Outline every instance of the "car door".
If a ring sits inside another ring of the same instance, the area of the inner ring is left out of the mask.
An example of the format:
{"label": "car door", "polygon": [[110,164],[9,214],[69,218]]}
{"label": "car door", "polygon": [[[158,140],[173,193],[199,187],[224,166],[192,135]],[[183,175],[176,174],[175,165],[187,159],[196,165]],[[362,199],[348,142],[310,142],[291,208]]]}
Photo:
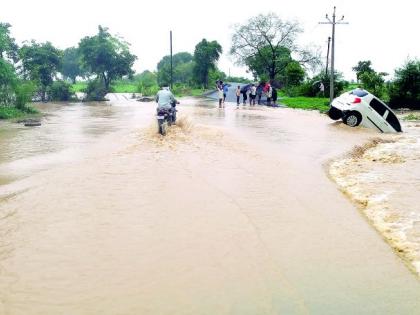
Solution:
{"label": "car door", "polygon": [[395,114],[390,110],[388,108],[388,113],[386,117],[386,121],[394,130],[398,132],[402,132],[402,129],[399,121]]}
{"label": "car door", "polygon": [[372,99],[369,104],[370,108],[370,112],[367,116],[367,118],[376,128],[382,132],[393,131],[390,128],[389,124],[385,120],[387,116],[388,116],[390,112],[384,104],[374,97]]}

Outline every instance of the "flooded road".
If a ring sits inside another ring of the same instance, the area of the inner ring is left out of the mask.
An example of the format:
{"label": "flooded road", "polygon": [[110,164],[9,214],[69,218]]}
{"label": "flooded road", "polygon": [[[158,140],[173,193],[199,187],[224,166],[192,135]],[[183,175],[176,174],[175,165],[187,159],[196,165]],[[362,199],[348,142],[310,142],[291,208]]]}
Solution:
{"label": "flooded road", "polygon": [[107,104],[42,105],[48,115],[40,128],[30,129],[7,123],[0,124],[0,315],[107,314],[414,314],[420,313],[420,282],[365,218],[328,177],[326,169],[330,160],[377,135],[368,130],[346,128],[317,113],[258,107],[254,110],[235,110],[231,105],[222,112],[204,101],[184,99],[179,109],[180,121],[165,138],[157,136],[153,119],[154,105],[116,98]]}

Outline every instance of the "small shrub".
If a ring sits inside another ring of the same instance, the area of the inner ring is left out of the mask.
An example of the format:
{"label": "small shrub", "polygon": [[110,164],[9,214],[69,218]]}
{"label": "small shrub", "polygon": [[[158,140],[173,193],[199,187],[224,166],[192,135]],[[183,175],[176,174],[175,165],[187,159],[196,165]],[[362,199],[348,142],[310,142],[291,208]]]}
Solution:
{"label": "small shrub", "polygon": [[71,85],[64,81],[60,80],[53,82],[53,83],[47,92],[51,100],[58,101],[69,101],[73,96],[73,94],[71,90]]}
{"label": "small shrub", "polygon": [[22,81],[17,84],[15,88],[15,105],[17,109],[24,110],[26,109],[26,104],[31,102],[33,96],[35,91],[35,86],[32,82],[28,81]]}
{"label": "small shrub", "polygon": [[86,88],[86,100],[89,101],[102,101],[106,99],[104,98],[107,93],[107,91],[104,83],[100,80],[94,80],[89,82]]}

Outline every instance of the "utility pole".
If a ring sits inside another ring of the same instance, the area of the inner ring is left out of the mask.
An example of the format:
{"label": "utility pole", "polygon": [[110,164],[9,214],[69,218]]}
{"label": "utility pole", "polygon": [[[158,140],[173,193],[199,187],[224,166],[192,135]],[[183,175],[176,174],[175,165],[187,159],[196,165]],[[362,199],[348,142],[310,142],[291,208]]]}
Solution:
{"label": "utility pole", "polygon": [[331,37],[328,37],[328,46],[327,51],[326,66],[326,77],[328,74],[328,69],[329,61],[329,57],[330,45]]}
{"label": "utility pole", "polygon": [[170,87],[172,91],[173,85],[173,60],[172,43],[172,31],[170,31]]}
{"label": "utility pole", "polygon": [[340,20],[336,21],[336,7],[334,6],[333,14],[332,17],[332,21],[326,13],[326,18],[329,22],[319,22],[319,24],[331,24],[332,26],[332,37],[331,58],[331,66],[330,85],[330,104],[331,104],[334,97],[334,68],[335,48],[335,25],[338,24],[350,24],[347,22],[343,22],[344,16],[345,15],[342,16]]}

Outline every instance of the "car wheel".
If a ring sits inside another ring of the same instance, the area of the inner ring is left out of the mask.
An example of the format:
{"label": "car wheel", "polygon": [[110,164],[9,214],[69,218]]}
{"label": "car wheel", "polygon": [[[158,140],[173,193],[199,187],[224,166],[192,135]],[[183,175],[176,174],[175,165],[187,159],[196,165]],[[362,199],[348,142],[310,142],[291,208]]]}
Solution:
{"label": "car wheel", "polygon": [[351,127],[355,127],[359,125],[361,123],[362,119],[362,117],[360,113],[356,112],[349,112],[344,118],[344,123]]}

